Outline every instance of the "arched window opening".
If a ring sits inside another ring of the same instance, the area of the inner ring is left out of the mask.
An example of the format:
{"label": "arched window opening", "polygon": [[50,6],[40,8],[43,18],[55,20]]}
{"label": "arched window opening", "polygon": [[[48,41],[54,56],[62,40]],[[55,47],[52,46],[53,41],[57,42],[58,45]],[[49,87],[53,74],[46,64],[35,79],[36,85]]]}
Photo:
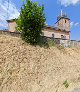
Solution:
{"label": "arched window opening", "polygon": [[67,22],[65,19],[65,24]]}
{"label": "arched window opening", "polygon": [[52,38],[54,38],[54,34],[52,34]]}
{"label": "arched window opening", "polygon": [[65,35],[61,35],[61,39],[66,39],[66,36]]}

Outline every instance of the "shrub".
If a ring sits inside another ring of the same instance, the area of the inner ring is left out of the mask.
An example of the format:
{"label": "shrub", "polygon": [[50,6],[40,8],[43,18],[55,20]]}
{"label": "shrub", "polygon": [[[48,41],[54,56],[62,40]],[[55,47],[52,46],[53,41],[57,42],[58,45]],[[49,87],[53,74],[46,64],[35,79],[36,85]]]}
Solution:
{"label": "shrub", "polygon": [[42,35],[42,30],[45,24],[45,19],[46,21],[44,13],[44,9],[43,5],[41,6],[37,4],[39,3],[33,2],[30,0],[26,0],[26,2],[21,8],[20,16],[19,17],[16,21],[17,25],[17,30],[21,32],[21,36],[23,40],[27,41],[28,43],[35,44],[39,42],[40,41],[41,33]]}
{"label": "shrub", "polygon": [[67,89],[69,86],[69,84],[67,80],[65,80],[63,84]]}
{"label": "shrub", "polygon": [[48,46],[51,47],[55,45],[55,42],[52,40],[48,40]]}

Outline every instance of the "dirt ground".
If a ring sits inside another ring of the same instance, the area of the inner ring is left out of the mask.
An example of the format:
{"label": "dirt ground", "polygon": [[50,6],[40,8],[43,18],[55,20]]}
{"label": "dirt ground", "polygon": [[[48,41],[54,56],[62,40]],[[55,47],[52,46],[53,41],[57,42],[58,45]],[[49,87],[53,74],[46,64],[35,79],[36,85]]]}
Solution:
{"label": "dirt ground", "polygon": [[[76,88],[80,88],[80,48],[63,48],[51,47],[46,49],[46,48],[41,47],[37,46],[35,47],[28,44],[22,41],[21,38],[9,36],[10,35],[0,35],[0,92],[70,92]],[[68,88],[66,88],[65,84],[63,84],[67,79]]]}

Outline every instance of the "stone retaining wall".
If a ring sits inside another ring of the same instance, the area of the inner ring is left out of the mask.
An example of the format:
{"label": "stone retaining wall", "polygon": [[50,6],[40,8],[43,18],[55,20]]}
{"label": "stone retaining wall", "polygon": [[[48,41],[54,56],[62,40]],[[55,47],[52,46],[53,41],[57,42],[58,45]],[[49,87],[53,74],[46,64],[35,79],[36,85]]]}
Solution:
{"label": "stone retaining wall", "polygon": [[13,36],[20,37],[20,33],[18,32],[14,32],[4,31],[0,31],[0,34],[10,35]]}
{"label": "stone retaining wall", "polygon": [[55,42],[55,43],[61,45],[65,47],[80,47],[80,41],[72,40],[62,39],[54,38],[44,37],[48,40],[46,41],[51,40]]}
{"label": "stone retaining wall", "polygon": [[60,40],[60,45],[62,45],[66,47],[80,47],[80,42],[75,40],[74,41],[72,40]]}
{"label": "stone retaining wall", "polygon": [[[43,36],[43,40],[46,41],[51,40],[55,42],[57,44],[61,45],[65,47],[72,47],[77,46],[75,47],[80,47],[80,41],[72,40],[60,39],[56,38],[44,37]],[[14,32],[4,31],[0,31],[0,34],[10,35],[13,36],[20,37],[21,34],[18,32]]]}

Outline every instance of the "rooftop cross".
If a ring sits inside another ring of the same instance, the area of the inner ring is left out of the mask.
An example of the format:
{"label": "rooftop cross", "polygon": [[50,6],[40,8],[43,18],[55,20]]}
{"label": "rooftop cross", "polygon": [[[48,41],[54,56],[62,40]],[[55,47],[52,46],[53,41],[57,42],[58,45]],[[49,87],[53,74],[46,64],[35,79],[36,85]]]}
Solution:
{"label": "rooftop cross", "polygon": [[61,17],[63,14],[63,12],[61,8]]}

